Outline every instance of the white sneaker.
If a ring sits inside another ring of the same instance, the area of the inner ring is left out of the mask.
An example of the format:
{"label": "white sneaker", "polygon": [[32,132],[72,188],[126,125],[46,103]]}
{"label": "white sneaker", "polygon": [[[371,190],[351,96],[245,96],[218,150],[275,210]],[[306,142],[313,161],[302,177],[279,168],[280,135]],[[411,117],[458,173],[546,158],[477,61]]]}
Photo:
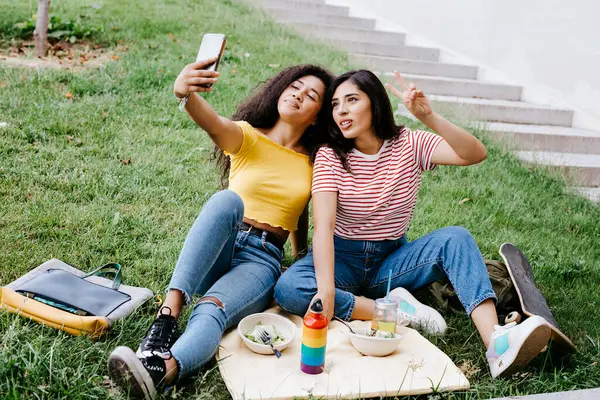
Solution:
{"label": "white sneaker", "polygon": [[539,316],[533,316],[528,318],[523,322],[519,324],[512,322],[503,326],[496,326],[491,338],[486,355],[489,364],[492,377],[509,375],[518,371],[524,367],[543,350],[548,343],[551,336],[551,330],[546,320]]}
{"label": "white sneaker", "polygon": [[389,297],[398,302],[398,323],[400,324],[402,320],[408,321],[410,326],[417,328],[423,328],[428,334],[443,334],[447,327],[446,322],[439,312],[432,308],[421,303],[407,290],[401,287],[399,287],[389,292]]}

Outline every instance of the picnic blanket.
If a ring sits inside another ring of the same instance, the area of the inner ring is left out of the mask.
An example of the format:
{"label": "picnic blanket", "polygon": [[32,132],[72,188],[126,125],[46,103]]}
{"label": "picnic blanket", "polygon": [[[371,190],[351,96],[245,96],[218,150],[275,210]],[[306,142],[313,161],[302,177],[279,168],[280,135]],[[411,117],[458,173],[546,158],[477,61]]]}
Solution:
{"label": "picnic blanket", "polygon": [[[260,355],[252,352],[244,345],[236,330],[229,331],[223,338],[217,355],[220,372],[233,399],[258,400],[271,400],[302,398],[347,399],[425,394],[433,392],[434,387],[438,392],[469,389],[469,381],[447,355],[413,329],[401,327],[397,331],[404,336],[396,351],[387,357],[376,357],[364,356],[354,349],[348,338],[348,328],[336,321],[332,321],[328,333],[325,372],[318,375],[309,375],[300,371],[300,354],[302,330],[302,318],[284,312],[276,307],[266,311],[283,315],[297,325],[296,339],[282,352],[282,357],[278,359],[273,355]],[[351,326],[357,329],[369,329],[370,321],[352,321]]]}

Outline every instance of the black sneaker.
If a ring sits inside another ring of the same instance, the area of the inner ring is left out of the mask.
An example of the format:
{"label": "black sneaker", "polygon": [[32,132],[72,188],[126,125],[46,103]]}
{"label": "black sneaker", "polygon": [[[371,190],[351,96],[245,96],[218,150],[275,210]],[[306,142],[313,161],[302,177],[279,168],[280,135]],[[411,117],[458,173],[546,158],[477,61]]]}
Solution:
{"label": "black sneaker", "polygon": [[149,400],[154,400],[157,396],[157,390],[163,387],[166,374],[166,364],[164,359],[158,355],[154,355],[149,357],[139,358],[136,355],[130,348],[123,346],[118,346],[111,354],[108,359],[108,371],[110,376],[114,383],[124,390],[126,395],[131,395],[135,398]]}
{"label": "black sneaker", "polygon": [[[170,350],[176,339],[177,333],[177,321],[171,314],[171,309],[168,307],[163,307],[160,311],[160,315],[156,318],[148,330],[145,337],[142,341],[136,353],[138,358],[150,357],[154,355],[159,355],[165,359],[171,358]],[[164,313],[165,310],[169,313]]]}

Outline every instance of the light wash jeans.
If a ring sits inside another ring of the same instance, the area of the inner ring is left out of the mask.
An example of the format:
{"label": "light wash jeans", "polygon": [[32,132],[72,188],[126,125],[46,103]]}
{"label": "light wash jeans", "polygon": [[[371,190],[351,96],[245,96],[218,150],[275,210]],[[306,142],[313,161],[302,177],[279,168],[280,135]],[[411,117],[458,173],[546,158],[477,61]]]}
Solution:
{"label": "light wash jeans", "polygon": [[[468,315],[485,299],[496,299],[480,250],[469,231],[461,227],[446,227],[430,233],[410,243],[403,237],[397,240],[375,241],[359,241],[349,240],[334,236],[335,315],[349,322],[353,312],[355,303],[355,295],[362,295],[373,299],[385,297],[389,271],[392,271],[391,288],[402,287],[410,291],[414,291],[447,276],[454,288]],[[304,315],[313,297],[317,291],[312,248],[306,256],[292,265],[280,278],[275,288],[275,299],[282,308],[297,315]]]}
{"label": "light wash jeans", "polygon": [[188,305],[194,295],[218,298],[222,304],[223,308],[211,301],[204,301],[196,303],[184,333],[174,344],[171,351],[179,366],[179,377],[185,377],[195,372],[215,355],[222,336],[225,330],[236,325],[244,317],[250,314],[263,311],[271,303],[274,285],[281,274],[282,251],[262,237],[238,230],[244,214],[244,206],[240,197],[232,191],[226,190],[215,194],[206,203],[191,229],[185,241],[168,288],[181,290]]}

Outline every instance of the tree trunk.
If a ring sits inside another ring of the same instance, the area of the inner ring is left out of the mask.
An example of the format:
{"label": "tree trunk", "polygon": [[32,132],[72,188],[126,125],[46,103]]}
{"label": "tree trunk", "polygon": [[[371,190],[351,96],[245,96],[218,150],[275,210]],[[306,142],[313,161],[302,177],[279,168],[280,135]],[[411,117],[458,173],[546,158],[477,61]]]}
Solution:
{"label": "tree trunk", "polygon": [[35,53],[36,57],[45,57],[47,54],[49,46],[47,42],[47,38],[49,18],[49,8],[51,0],[38,0],[38,6],[36,26],[34,33]]}

